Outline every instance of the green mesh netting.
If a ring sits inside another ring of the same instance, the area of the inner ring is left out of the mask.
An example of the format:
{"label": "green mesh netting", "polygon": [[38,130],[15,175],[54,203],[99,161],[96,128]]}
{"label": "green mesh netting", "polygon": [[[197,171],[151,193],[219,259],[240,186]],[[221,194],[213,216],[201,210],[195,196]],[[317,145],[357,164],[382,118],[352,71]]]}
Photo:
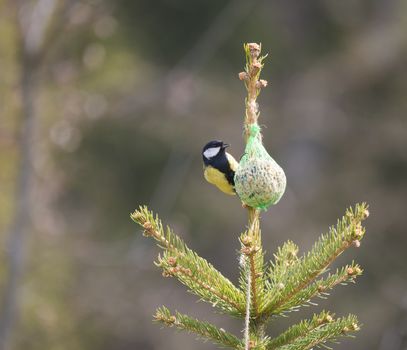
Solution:
{"label": "green mesh netting", "polygon": [[286,185],[286,178],[283,170],[268,153],[262,144],[260,137],[260,127],[256,124],[249,125],[249,137],[246,145],[245,152],[240,161],[234,179],[236,192],[242,201],[249,206],[254,208],[266,210],[270,205],[278,203],[284,193]]}

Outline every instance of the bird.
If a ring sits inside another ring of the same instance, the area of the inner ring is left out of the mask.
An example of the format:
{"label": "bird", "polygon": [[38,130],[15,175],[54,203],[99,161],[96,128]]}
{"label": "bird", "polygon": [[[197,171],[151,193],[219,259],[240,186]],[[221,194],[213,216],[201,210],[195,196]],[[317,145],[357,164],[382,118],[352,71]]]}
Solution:
{"label": "bird", "polygon": [[208,142],[204,147],[202,151],[204,174],[205,179],[210,183],[214,185],[223,192],[230,195],[235,195],[234,180],[235,172],[237,169],[239,164],[232,155],[226,152],[226,148],[230,145],[218,140]]}

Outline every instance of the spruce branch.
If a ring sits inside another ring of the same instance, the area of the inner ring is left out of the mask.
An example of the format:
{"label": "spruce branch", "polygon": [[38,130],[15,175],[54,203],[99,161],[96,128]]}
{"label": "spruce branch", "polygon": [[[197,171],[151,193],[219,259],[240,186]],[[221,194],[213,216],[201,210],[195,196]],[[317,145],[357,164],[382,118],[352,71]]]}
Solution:
{"label": "spruce branch", "polygon": [[156,265],[162,268],[164,277],[177,277],[180,282],[187,286],[195,294],[201,297],[201,299],[212,303],[212,306],[217,306],[223,311],[236,316],[242,314],[242,311],[237,312],[240,306],[230,297],[230,293],[223,293],[215,286],[207,282],[216,280],[210,277],[209,274],[204,271],[205,267],[201,269],[199,266],[192,264],[187,260],[175,258],[172,254],[165,252],[163,257],[159,256]]}
{"label": "spruce branch", "polygon": [[260,219],[259,210],[248,207],[249,225],[249,230],[240,237],[241,246],[241,287],[246,293],[245,323],[244,324],[244,350],[259,349],[265,349],[261,344],[265,343],[264,327],[264,323],[256,319],[259,313],[259,306],[258,297],[261,297],[263,305],[264,293],[264,283],[263,279],[264,273],[264,258],[262,248],[260,226]]}
{"label": "spruce branch", "polygon": [[250,268],[248,268],[248,265],[246,261],[245,265],[246,271],[245,270],[246,278],[246,307],[245,311],[244,332],[244,350],[249,350],[253,347],[251,343],[250,336],[250,329],[251,307],[251,299],[252,301],[251,284],[252,277],[251,275]]}
{"label": "spruce branch", "polygon": [[[244,331],[245,339],[245,350],[248,350],[253,347],[250,342],[262,343],[265,338],[264,329],[264,322],[258,318],[259,312],[265,301],[264,258],[262,248],[260,228],[260,211],[254,208],[248,207],[248,232],[241,237],[242,250],[242,255],[241,260],[245,262],[245,266],[241,270],[241,286],[245,285],[246,297],[246,304],[245,327]],[[263,61],[267,56],[261,56],[261,44],[253,43],[246,43],[244,47],[246,58],[245,72],[239,73],[239,79],[244,81],[247,92],[247,96],[245,103],[244,133],[246,144],[248,142],[251,126],[256,124],[260,113],[257,102],[257,98],[262,88],[267,86],[266,80],[259,80],[261,71],[263,67]],[[262,137],[260,132],[258,135],[260,142]],[[250,324],[251,319],[255,320]]]}
{"label": "spruce branch", "polygon": [[270,267],[268,268],[267,275],[266,288],[269,290],[273,290],[278,294],[285,286],[287,280],[289,276],[287,272],[289,268],[292,268],[299,260],[298,256],[297,256],[299,249],[297,245],[291,241],[287,241],[283,246],[278,248],[277,253],[274,254],[274,263],[272,260],[270,263]]}
{"label": "spruce branch", "polygon": [[268,350],[273,350],[283,346],[291,343],[300,338],[306,336],[310,332],[323,325],[327,323],[331,323],[333,320],[333,315],[328,312],[324,311],[319,314],[315,314],[311,320],[304,320],[297,324],[292,326],[286,331],[281,334],[272,340],[268,345]]}
{"label": "spruce branch", "polygon": [[269,301],[262,311],[267,315],[277,313],[282,311],[282,306],[288,303],[294,298],[320,275],[325,272],[327,268],[343,251],[352,246],[360,246],[360,240],[364,237],[365,230],[360,223],[367,218],[369,212],[365,203],[355,205],[355,209],[349,208],[346,212],[345,216],[337,223],[336,227],[331,227],[328,234],[324,234],[320,238],[314,245],[312,250],[286,271],[287,275],[286,284],[279,290],[274,287],[268,291]]}
{"label": "spruce branch", "polygon": [[334,320],[334,315],[328,312],[324,311],[317,315],[314,314],[313,319],[301,321],[299,324],[292,326],[286,331],[269,342],[266,349],[269,350],[305,350],[322,344],[328,341],[336,341],[336,338],[340,336],[351,336],[351,333],[358,331],[360,327],[356,317],[352,315]]}
{"label": "spruce branch", "polygon": [[246,100],[246,110],[244,124],[245,137],[247,141],[249,134],[249,130],[248,126],[256,123],[259,116],[259,111],[257,102],[257,98],[262,88],[267,86],[267,81],[263,80],[259,80],[261,71],[264,65],[263,62],[267,55],[263,56],[260,56],[261,50],[261,44],[253,43],[243,44],[246,57],[246,63],[244,72],[239,73],[239,79],[243,80],[248,94]]}
{"label": "spruce branch", "polygon": [[246,278],[248,272],[250,275],[250,289],[252,304],[252,317],[256,317],[259,313],[260,307],[264,303],[265,293],[264,294],[266,280],[264,272],[264,253],[262,249],[261,238],[261,232],[259,226],[259,221],[255,220],[252,224],[249,230],[242,234],[240,238],[242,259],[243,257],[245,264],[241,268],[240,285],[242,290],[246,290],[247,284]]}
{"label": "spruce branch", "polygon": [[234,349],[242,349],[243,345],[240,339],[230,333],[207,322],[201,321],[180,313],[176,311],[174,316],[171,314],[170,310],[163,306],[158,308],[154,317],[154,321],[159,322],[168,326],[177,328],[188,332],[197,334],[199,338],[212,341],[212,342],[221,346],[222,347],[226,347]]}
{"label": "spruce branch", "polygon": [[154,216],[154,214],[145,207],[141,207],[130,216],[134,221],[143,227],[145,236],[153,237],[158,243],[158,246],[164,250],[163,256],[159,256],[156,265],[162,268],[165,276],[173,276],[178,278],[178,280],[189,288],[191,292],[197,295],[203,300],[217,306],[221,311],[229,313],[235,316],[244,315],[245,311],[245,298],[244,293],[234,286],[232,282],[225,277],[206,260],[187,247],[181,238],[173,233],[169,228],[165,230],[159,218]]}
{"label": "spruce branch", "polygon": [[326,278],[322,278],[303,289],[284,304],[283,304],[278,308],[273,311],[274,314],[278,314],[295,309],[302,305],[312,304],[310,300],[315,297],[324,298],[328,295],[328,291],[341,284],[353,283],[356,277],[362,274],[362,270],[359,265],[352,263],[351,265],[347,265],[337,270],[334,274],[329,274]]}

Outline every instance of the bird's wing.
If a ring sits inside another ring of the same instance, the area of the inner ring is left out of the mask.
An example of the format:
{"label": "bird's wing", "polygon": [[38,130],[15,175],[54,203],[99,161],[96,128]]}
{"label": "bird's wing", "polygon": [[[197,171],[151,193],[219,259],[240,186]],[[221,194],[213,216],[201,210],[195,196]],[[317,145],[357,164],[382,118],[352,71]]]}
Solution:
{"label": "bird's wing", "polygon": [[230,167],[232,171],[236,172],[237,168],[238,168],[239,164],[232,155],[226,152],[226,156],[228,160]]}

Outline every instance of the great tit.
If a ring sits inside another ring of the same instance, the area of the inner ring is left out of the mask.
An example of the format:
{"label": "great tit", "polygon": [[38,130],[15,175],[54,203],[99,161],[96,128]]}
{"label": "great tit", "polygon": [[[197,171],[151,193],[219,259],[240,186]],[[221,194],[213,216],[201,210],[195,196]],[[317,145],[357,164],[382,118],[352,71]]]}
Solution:
{"label": "great tit", "polygon": [[204,178],[210,183],[215,185],[223,192],[230,195],[235,195],[234,182],[234,175],[238,167],[238,163],[233,156],[226,152],[225,150],[229,145],[224,143],[221,141],[210,141],[203,147],[202,154],[204,166]]}

